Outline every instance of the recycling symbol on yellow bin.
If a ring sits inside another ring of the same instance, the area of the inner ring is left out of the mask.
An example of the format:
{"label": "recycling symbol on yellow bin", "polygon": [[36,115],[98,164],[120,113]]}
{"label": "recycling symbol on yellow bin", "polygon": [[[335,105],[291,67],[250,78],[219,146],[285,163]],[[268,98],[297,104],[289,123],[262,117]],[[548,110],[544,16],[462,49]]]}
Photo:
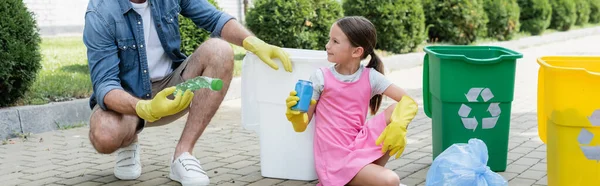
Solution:
{"label": "recycling symbol on yellow bin", "polygon": [[[583,127],[578,136],[578,141],[580,145],[580,148],[588,160],[593,160],[600,161],[600,146],[596,145],[590,145],[591,142],[594,137],[594,134],[588,130],[584,128]],[[594,126],[600,126],[600,109],[598,109],[593,112],[591,116],[588,117],[589,122]]]}
{"label": "recycling symbol on yellow bin", "polygon": [[[487,110],[491,115],[488,117],[483,117],[481,121],[482,123],[482,129],[490,129],[494,128],[496,124],[501,113],[501,110],[499,104],[501,103],[495,103],[491,102]],[[476,116],[470,117],[469,116],[471,112],[472,108],[465,104],[462,104],[458,112],[458,114],[461,118],[463,126],[467,129],[475,130],[479,124],[479,122]],[[469,102],[479,102],[478,99],[480,96],[484,102],[488,103],[487,102],[494,97],[492,91],[488,88],[471,88],[465,95]]]}

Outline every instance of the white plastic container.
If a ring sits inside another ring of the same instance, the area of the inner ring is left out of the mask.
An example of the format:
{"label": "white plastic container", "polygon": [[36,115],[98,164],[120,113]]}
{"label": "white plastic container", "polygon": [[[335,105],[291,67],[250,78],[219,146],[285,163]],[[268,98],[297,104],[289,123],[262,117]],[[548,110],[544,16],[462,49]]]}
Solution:
{"label": "white plastic container", "polygon": [[292,62],[292,73],[285,71],[279,59],[274,60],[279,67],[277,71],[271,68],[260,60],[257,56],[248,52],[243,61],[242,72],[242,125],[245,129],[256,131],[260,139],[260,147],[261,173],[263,177],[309,181],[317,179],[314,162],[313,149],[314,123],[310,122],[308,127],[302,134],[294,131],[292,125],[287,119],[285,115],[286,108],[285,101],[290,91],[294,90],[296,82],[300,79],[309,80],[311,74],[321,67],[327,67],[333,64],[327,61],[327,56],[325,51],[293,49],[283,48],[288,53]]}

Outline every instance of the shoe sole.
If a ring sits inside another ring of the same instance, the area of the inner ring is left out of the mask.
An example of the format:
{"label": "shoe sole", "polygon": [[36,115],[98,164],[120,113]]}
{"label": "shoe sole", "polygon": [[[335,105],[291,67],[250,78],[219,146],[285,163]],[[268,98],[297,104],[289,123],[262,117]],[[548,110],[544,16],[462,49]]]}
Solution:
{"label": "shoe sole", "polygon": [[208,186],[210,183],[210,181],[203,180],[199,181],[194,180],[192,181],[182,182],[180,178],[171,173],[169,174],[169,178],[180,183],[183,186]]}
{"label": "shoe sole", "polygon": [[141,166],[140,168],[133,172],[123,171],[119,171],[116,169],[115,168],[114,173],[115,177],[116,177],[121,180],[134,180],[140,177],[141,173]]}

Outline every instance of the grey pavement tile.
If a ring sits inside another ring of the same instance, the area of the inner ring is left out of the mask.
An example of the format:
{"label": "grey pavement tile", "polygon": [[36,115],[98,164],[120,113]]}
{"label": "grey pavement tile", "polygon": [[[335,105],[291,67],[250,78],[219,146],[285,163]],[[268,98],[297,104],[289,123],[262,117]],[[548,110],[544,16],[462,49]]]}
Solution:
{"label": "grey pavement tile", "polygon": [[537,164],[536,164],[528,169],[533,170],[539,171],[546,172],[547,172],[547,164],[545,163],[541,163],[541,162]]}
{"label": "grey pavement tile", "polygon": [[6,181],[14,179],[21,178],[28,175],[29,174],[20,173],[22,172],[16,172],[18,173],[13,173],[2,175],[0,175],[0,182]]}
{"label": "grey pavement tile", "polygon": [[81,176],[75,177],[67,179],[64,179],[56,183],[68,185],[73,185],[84,182],[93,180],[94,179],[98,178],[98,176],[92,175],[83,175]]}
{"label": "grey pavement tile", "polygon": [[546,176],[546,172],[542,171],[530,170],[526,170],[526,171],[517,176],[517,178],[524,178],[528,179],[539,180],[545,176]]}
{"label": "grey pavement tile", "polygon": [[258,165],[250,165],[246,167],[245,167],[235,170],[231,171],[230,173],[234,174],[243,175],[247,175],[254,172],[259,172],[260,170],[260,166]]}
{"label": "grey pavement tile", "polygon": [[536,183],[536,184],[541,185],[548,185],[547,181],[548,182],[547,176],[542,177],[544,178],[539,179]]}
{"label": "grey pavement tile", "polygon": [[81,163],[79,164],[67,166],[61,168],[55,169],[57,170],[65,172],[69,172],[84,169],[94,170],[96,171],[100,169],[96,169],[93,167],[97,164],[87,163]]}
{"label": "grey pavement tile", "polygon": [[150,172],[142,173],[138,179],[137,180],[143,181],[147,181],[156,178],[168,178],[168,173],[160,171],[154,171]]}
{"label": "grey pavement tile", "polygon": [[534,150],[535,148],[526,147],[522,146],[520,146],[514,149],[512,149],[509,151],[511,155],[512,154],[517,153],[522,154],[526,154]]}
{"label": "grey pavement tile", "polygon": [[24,183],[30,182],[30,180],[16,179],[10,179],[12,180],[7,180],[2,182],[3,184],[10,185],[16,185]]}
{"label": "grey pavement tile", "polygon": [[399,181],[401,182],[399,183],[404,184],[408,186],[415,186],[424,182],[425,182],[425,179],[423,178],[418,178],[406,177],[408,178],[404,178]]}
{"label": "grey pavement tile", "polygon": [[409,172],[394,170],[395,173],[398,174],[399,178],[402,179],[407,177],[412,174],[413,174],[413,172]]}
{"label": "grey pavement tile", "polygon": [[520,178],[516,177],[518,178],[515,178],[509,181],[509,185],[521,186],[532,185],[536,182],[536,180]]}
{"label": "grey pavement tile", "polygon": [[250,165],[253,165],[260,162],[252,161],[243,160],[241,161],[240,161],[230,164],[224,166],[224,167],[236,169],[242,168]]}
{"label": "grey pavement tile", "polygon": [[174,182],[171,179],[162,177],[157,177],[155,178],[150,180],[144,181],[134,184],[134,186],[154,186],[165,185],[163,184],[170,182]]}
{"label": "grey pavement tile", "polygon": [[120,180],[113,175],[115,174],[110,174],[110,175],[98,178],[99,179],[92,180],[92,181],[104,183],[109,183],[114,182]]}
{"label": "grey pavement tile", "polygon": [[28,181],[27,183],[20,185],[23,186],[36,186],[48,184],[63,180],[62,178],[54,177],[48,177],[43,179],[32,181]]}
{"label": "grey pavement tile", "polygon": [[309,182],[301,181],[292,180],[288,180],[280,183],[275,184],[278,186],[299,186],[307,184]]}
{"label": "grey pavement tile", "polygon": [[243,160],[250,158],[250,156],[241,155],[237,154],[239,155],[232,156],[228,158],[218,160],[220,161],[218,162],[232,163]]}
{"label": "grey pavement tile", "polygon": [[39,173],[47,171],[52,170],[63,168],[64,168],[64,166],[52,164],[48,164],[50,165],[47,165],[39,167],[27,169],[22,170],[21,172],[29,174],[32,174]]}
{"label": "grey pavement tile", "polygon": [[402,158],[407,159],[417,160],[427,156],[430,156],[431,158],[431,153],[428,153],[417,151],[413,152],[412,152],[406,155],[402,155],[401,159]]}
{"label": "grey pavement tile", "polygon": [[117,181],[111,182],[107,184],[103,185],[106,186],[128,186],[136,184],[140,182],[140,181],[135,180],[123,181],[119,180]]}
{"label": "grey pavement tile", "polygon": [[513,164],[519,165],[532,166],[540,162],[542,160],[537,158],[531,158],[523,157],[519,159],[514,162]]}
{"label": "grey pavement tile", "polygon": [[254,182],[248,185],[249,186],[268,186],[275,185],[284,181],[279,179],[273,179],[265,178],[255,182]]}
{"label": "grey pavement tile", "polygon": [[500,172],[497,174],[499,174],[506,180],[510,180],[518,176],[519,175],[518,173],[504,172]]}
{"label": "grey pavement tile", "polygon": [[[42,173],[34,174],[30,174],[23,176],[19,177],[22,179],[33,180],[37,180],[49,177],[56,176],[57,176],[64,173],[65,172],[54,170],[50,170],[52,171],[47,171]],[[1,181],[1,177],[0,179]]]}
{"label": "grey pavement tile", "polygon": [[425,168],[421,170],[414,173],[410,175],[409,176],[409,177],[414,178],[419,178],[426,179],[427,177],[427,175],[429,168]]}
{"label": "grey pavement tile", "polygon": [[102,185],[103,183],[88,181],[86,182],[80,183],[74,186],[95,186]]}
{"label": "grey pavement tile", "polygon": [[507,159],[512,160],[516,160],[520,159],[520,158],[525,156],[527,154],[514,152],[509,152],[507,156]]}
{"label": "grey pavement tile", "polygon": [[263,177],[262,177],[260,172],[254,172],[252,173],[251,173],[247,175],[240,177],[234,179],[237,180],[238,180],[246,182],[253,182],[257,181],[261,179],[263,179]]}
{"label": "grey pavement tile", "polygon": [[212,169],[207,169],[207,171],[206,171],[208,176],[210,177],[214,177],[222,174],[229,173],[235,170],[235,169],[220,167]]}
{"label": "grey pavement tile", "polygon": [[546,152],[536,151],[532,151],[528,154],[524,156],[526,157],[539,159],[543,159],[547,157],[547,156]]}
{"label": "grey pavement tile", "polygon": [[243,184],[243,181],[240,181],[236,179],[241,177],[240,176],[240,175],[233,174],[229,173],[224,173],[222,174],[221,174],[211,177],[210,180],[212,184],[219,184],[227,182],[242,182]]}
{"label": "grey pavement tile", "polygon": [[427,167],[429,167],[429,165],[413,163],[412,163],[405,166],[403,166],[397,169],[394,170],[396,170],[409,172],[413,172],[413,173],[423,169]]}
{"label": "grey pavement tile", "polygon": [[221,186],[245,186],[249,184],[248,182],[245,182],[232,180],[232,181],[223,182],[216,185]]}
{"label": "grey pavement tile", "polygon": [[529,168],[531,166],[520,165],[516,164],[512,163],[514,164],[509,164],[507,167],[506,171],[504,172],[510,172],[520,174]]}

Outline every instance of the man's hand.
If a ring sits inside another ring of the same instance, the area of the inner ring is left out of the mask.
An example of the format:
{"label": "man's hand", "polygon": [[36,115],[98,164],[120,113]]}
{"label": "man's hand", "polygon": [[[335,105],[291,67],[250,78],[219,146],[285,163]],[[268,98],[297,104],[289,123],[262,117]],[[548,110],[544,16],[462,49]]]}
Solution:
{"label": "man's hand", "polygon": [[390,122],[381,134],[376,141],[376,145],[380,145],[383,141],[382,154],[390,150],[390,156],[396,155],[396,160],[403,153],[406,143],[406,138],[407,126],[416,115],[418,106],[416,102],[411,98],[407,96],[403,96],[396,106],[390,118]]}
{"label": "man's hand", "polygon": [[[293,124],[294,130],[297,132],[303,132],[306,128],[308,124],[308,117],[307,113],[303,113],[299,111],[292,110],[291,107],[292,107],[297,104],[298,100],[299,102],[299,97],[296,96],[297,92],[296,91],[292,91],[286,100],[286,116],[288,120],[289,121]],[[316,100],[311,99],[310,105],[312,105],[316,104]]]}
{"label": "man's hand", "polygon": [[190,90],[186,90],[183,95],[179,94],[176,95],[174,100],[167,99],[167,96],[172,94],[177,88],[173,86],[160,91],[152,100],[141,100],[137,102],[136,107],[136,112],[139,117],[150,122],[153,122],[163,117],[175,114],[183,110],[188,107],[191,102],[194,95]]}
{"label": "man's hand", "polygon": [[258,38],[254,36],[250,36],[243,40],[243,48],[253,53],[258,56],[261,60],[272,68],[278,70],[279,68],[271,58],[275,57],[279,58],[283,64],[285,71],[292,72],[291,62],[290,61],[289,56],[285,51],[278,47],[266,43]]}

